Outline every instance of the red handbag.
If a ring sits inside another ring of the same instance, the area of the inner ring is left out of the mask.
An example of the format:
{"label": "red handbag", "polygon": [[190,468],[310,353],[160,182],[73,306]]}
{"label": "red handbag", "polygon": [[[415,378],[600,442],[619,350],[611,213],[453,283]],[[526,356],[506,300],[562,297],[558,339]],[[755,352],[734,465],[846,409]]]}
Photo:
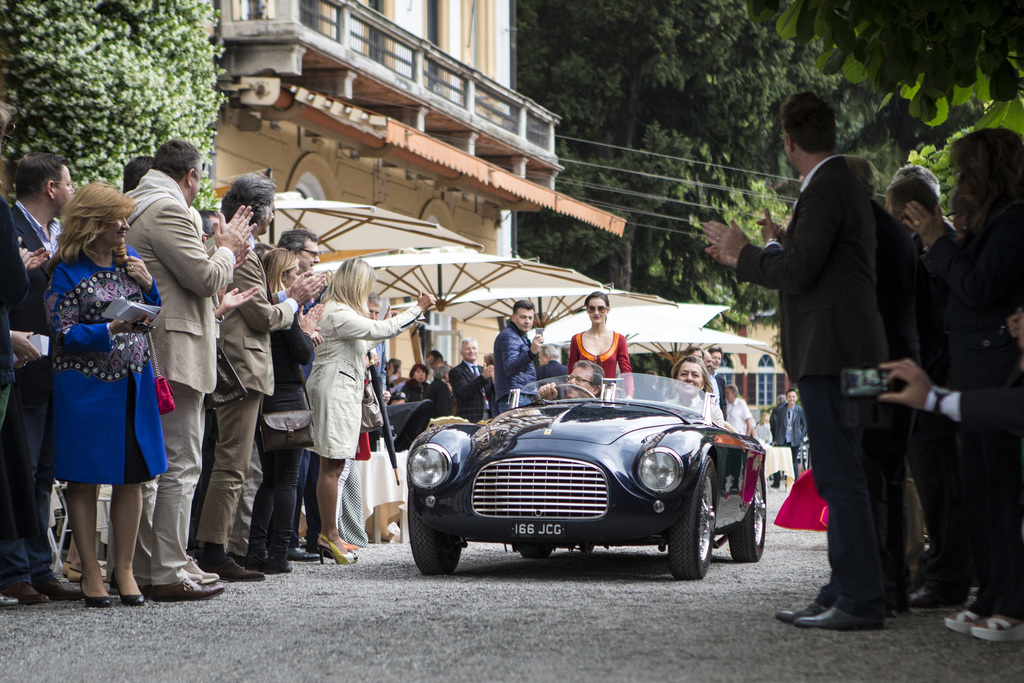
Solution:
{"label": "red handbag", "polygon": [[365,432],[360,434],[359,441],[359,446],[357,454],[355,457],[355,461],[368,461],[371,457],[371,452],[368,433]]}
{"label": "red handbag", "polygon": [[158,408],[160,416],[171,412],[175,409],[173,391],[167,379],[160,374],[151,332],[149,338],[150,355],[153,363],[155,379],[155,390]]}

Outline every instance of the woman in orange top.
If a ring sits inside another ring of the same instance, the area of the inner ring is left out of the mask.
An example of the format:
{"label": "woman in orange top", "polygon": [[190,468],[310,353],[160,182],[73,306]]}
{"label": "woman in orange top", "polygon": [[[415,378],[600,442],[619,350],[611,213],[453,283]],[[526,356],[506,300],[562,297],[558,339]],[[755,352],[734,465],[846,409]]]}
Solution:
{"label": "woman in orange top", "polygon": [[[568,368],[572,368],[578,360],[586,360],[601,365],[605,377],[612,378],[622,373],[632,373],[625,336],[607,328],[607,316],[610,310],[609,298],[604,292],[596,291],[587,297],[585,304],[587,312],[592,324],[590,330],[576,334],[572,338],[570,346]],[[632,387],[624,387],[627,392],[631,394]]]}

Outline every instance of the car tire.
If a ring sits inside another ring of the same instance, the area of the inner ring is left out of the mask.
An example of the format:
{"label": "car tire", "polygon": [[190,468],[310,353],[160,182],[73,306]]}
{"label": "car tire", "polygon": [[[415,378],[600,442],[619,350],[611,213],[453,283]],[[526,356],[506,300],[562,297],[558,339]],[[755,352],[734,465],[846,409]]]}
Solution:
{"label": "car tire", "polygon": [[528,559],[546,559],[553,553],[553,546],[546,544],[517,544],[516,548],[522,557]]}
{"label": "car tire", "polygon": [[409,523],[410,541],[413,558],[418,569],[425,575],[453,574],[461,557],[462,541],[457,537],[442,533],[428,527],[414,510],[408,514]]}
{"label": "car tire", "polygon": [[694,494],[687,503],[683,514],[668,530],[668,555],[670,572],[676,580],[699,580],[705,576],[710,564],[715,529],[716,471],[713,461],[708,458],[701,468]]}
{"label": "car tire", "polygon": [[767,521],[766,490],[765,476],[763,470],[759,474],[754,499],[738,529],[729,533],[729,543],[731,556],[735,562],[757,562],[761,559],[764,549]]}

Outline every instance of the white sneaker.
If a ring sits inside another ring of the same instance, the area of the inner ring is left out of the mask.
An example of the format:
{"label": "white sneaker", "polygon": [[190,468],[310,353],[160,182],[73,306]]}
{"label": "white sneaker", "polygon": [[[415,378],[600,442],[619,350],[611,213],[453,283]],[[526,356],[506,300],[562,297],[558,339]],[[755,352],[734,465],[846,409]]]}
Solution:
{"label": "white sneaker", "polygon": [[183,568],[189,579],[198,584],[205,585],[211,584],[220,580],[220,576],[216,573],[206,572],[200,569],[195,558],[188,556],[188,563]]}

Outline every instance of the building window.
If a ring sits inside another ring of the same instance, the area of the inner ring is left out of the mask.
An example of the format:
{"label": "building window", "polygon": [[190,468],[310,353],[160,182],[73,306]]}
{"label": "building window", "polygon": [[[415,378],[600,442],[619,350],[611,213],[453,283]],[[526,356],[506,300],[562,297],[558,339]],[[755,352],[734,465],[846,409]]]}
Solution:
{"label": "building window", "polygon": [[439,37],[440,33],[439,28],[439,0],[426,0],[426,37],[428,41],[436,46],[440,46]]}
{"label": "building window", "polygon": [[367,4],[369,8],[381,13],[383,13],[384,9],[383,5],[385,0],[368,0]]}
{"label": "building window", "polygon": [[757,367],[757,399],[756,404],[763,406],[774,406],[775,392],[775,364],[770,355],[766,354],[759,359]]}

